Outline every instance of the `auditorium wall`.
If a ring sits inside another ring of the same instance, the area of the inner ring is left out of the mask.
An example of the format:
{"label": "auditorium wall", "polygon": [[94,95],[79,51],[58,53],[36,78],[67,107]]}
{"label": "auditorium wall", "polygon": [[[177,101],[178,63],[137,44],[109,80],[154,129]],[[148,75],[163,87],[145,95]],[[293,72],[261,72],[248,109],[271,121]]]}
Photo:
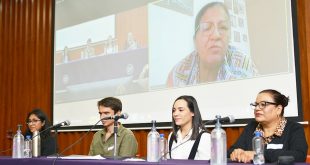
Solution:
{"label": "auditorium wall", "polygon": [[[47,113],[49,117],[52,117],[52,57],[53,30],[52,15],[53,0],[0,0],[0,115],[0,151],[4,151],[0,155],[11,155],[12,135],[16,132],[17,124],[22,123],[25,130],[25,119],[28,112],[37,107],[41,108]],[[310,0],[297,0],[297,6],[299,43],[302,104],[305,122],[310,120],[310,103],[309,90],[310,80],[310,4]],[[83,135],[84,131],[60,132],[58,136],[59,150],[61,151]],[[86,138],[72,148],[65,152],[64,155],[75,154],[87,154],[93,133],[92,131]],[[134,130],[135,135],[139,143],[139,151],[138,156],[142,157],[146,157],[146,138],[149,130]],[[232,145],[242,131],[242,127],[225,128],[227,135],[228,147]],[[308,144],[310,144],[310,130],[309,125],[304,125]],[[170,130],[164,129],[159,131],[167,136]]]}

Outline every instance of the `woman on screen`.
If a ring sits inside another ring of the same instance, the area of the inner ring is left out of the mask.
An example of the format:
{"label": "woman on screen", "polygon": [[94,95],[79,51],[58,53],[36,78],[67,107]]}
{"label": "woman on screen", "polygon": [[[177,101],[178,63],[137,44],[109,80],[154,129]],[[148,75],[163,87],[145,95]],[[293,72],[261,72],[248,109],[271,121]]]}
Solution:
{"label": "woman on screen", "polygon": [[167,81],[167,86],[171,87],[176,86],[192,85],[205,82],[220,81],[241,78],[245,78],[253,76],[256,72],[254,65],[249,57],[244,55],[235,48],[229,45],[231,30],[231,23],[228,10],[222,2],[214,2],[206,5],[200,10],[196,17],[195,26],[194,43],[196,50],[194,51],[179,62],[172,70],[169,74]]}
{"label": "woman on screen", "polygon": [[294,156],[296,162],[302,162],[306,160],[308,146],[306,140],[303,127],[299,124],[295,122],[287,120],[284,116],[284,109],[288,104],[289,98],[275,90],[268,89],[262,91],[258,94],[255,102],[250,104],[254,110],[255,120],[252,121],[245,127],[243,132],[239,138],[236,142],[228,151],[228,155],[230,155],[231,160],[241,162],[247,163],[253,160],[254,155],[254,151],[252,149],[252,140],[255,131],[260,131],[264,140],[265,144],[265,148],[264,153],[266,163],[269,163],[277,161],[279,156]]}
{"label": "woman on screen", "polygon": [[197,102],[193,96],[181,96],[176,99],[173,105],[172,112],[172,124],[173,132],[168,136],[169,156],[167,156],[171,159],[195,159],[199,160],[200,159],[209,160],[210,158],[211,147],[210,144],[211,143],[210,134],[205,130],[200,113]]}
{"label": "woman on screen", "polygon": [[[55,142],[56,144],[55,138],[52,136],[51,135],[50,130],[46,130],[46,129],[50,127],[50,123],[47,117],[43,111],[39,109],[34,109],[34,110],[30,112],[27,116],[26,122],[28,127],[27,128],[25,135],[27,136],[28,135],[32,136],[32,135],[35,131],[39,131],[40,132],[41,146],[41,156],[48,156],[56,153],[56,147]],[[43,132],[40,131],[44,130]]]}

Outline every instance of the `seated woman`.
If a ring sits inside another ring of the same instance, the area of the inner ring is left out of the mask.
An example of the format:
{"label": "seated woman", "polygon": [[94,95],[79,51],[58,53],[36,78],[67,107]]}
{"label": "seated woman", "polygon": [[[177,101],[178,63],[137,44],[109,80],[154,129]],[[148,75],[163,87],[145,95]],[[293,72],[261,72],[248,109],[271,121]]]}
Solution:
{"label": "seated woman", "polygon": [[169,147],[169,155],[170,159],[187,159],[206,160],[210,160],[211,146],[211,140],[210,135],[205,129],[202,120],[198,105],[194,97],[190,96],[179,96],[175,101],[173,105],[172,112],[172,124],[173,132],[169,135],[168,139]]}
{"label": "seated woman", "polygon": [[264,140],[265,144],[264,157],[265,155],[265,162],[268,163],[277,161],[279,156],[294,156],[296,162],[302,162],[306,160],[307,150],[308,146],[306,140],[303,127],[299,124],[295,122],[287,120],[284,116],[284,109],[288,104],[289,98],[283,95],[277,91],[271,89],[267,89],[262,91],[258,94],[255,102],[251,104],[254,110],[255,120],[252,121],[245,127],[243,132],[239,138],[233,146],[228,150],[228,154],[231,160],[241,162],[247,163],[253,160],[254,155],[254,151],[252,149],[252,140],[255,131],[260,131]]}
{"label": "seated woman", "polygon": [[25,133],[25,136],[29,135],[32,136],[32,134],[36,131],[40,131],[44,130],[46,131],[44,131],[40,133],[41,145],[41,156],[46,156],[51,155],[56,153],[56,147],[55,142],[56,144],[55,138],[52,136],[51,135],[50,130],[46,130],[46,129],[50,127],[50,123],[47,117],[44,112],[39,109],[34,109],[34,110],[30,112],[27,116],[27,118],[26,122],[28,127]]}

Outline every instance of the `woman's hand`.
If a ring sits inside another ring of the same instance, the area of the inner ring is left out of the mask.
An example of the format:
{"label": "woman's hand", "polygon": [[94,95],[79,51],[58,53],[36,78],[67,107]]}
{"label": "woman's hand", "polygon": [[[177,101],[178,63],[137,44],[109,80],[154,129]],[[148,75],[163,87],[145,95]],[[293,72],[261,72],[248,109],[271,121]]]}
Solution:
{"label": "woman's hand", "polygon": [[244,151],[243,149],[237,148],[239,149],[235,149],[230,155],[230,159],[233,161],[236,161],[246,163],[250,163],[251,161],[252,159],[253,161],[254,155],[254,151]]}

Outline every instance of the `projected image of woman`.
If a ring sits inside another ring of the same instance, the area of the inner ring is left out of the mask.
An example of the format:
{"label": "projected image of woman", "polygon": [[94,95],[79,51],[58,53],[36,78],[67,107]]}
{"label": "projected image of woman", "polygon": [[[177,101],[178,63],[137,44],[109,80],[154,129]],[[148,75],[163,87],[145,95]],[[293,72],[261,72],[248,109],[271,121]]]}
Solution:
{"label": "projected image of woman", "polygon": [[[178,86],[191,85],[199,83],[228,80],[251,77],[256,73],[252,61],[246,56],[242,55],[242,53],[235,48],[229,45],[231,30],[231,23],[228,11],[224,4],[220,2],[214,2],[206,5],[200,10],[196,17],[195,24],[194,44],[196,50],[194,51],[179,62],[172,70],[169,74],[167,81],[167,86],[171,87],[174,86]],[[242,58],[242,65],[236,63],[234,58]]]}
{"label": "projected image of woman", "polygon": [[205,130],[204,126],[197,102],[195,98],[191,96],[184,95],[177,98],[173,104],[172,113],[172,124],[173,132],[169,136],[168,140],[169,146],[169,153],[168,157],[171,159],[182,159],[209,160],[210,158],[211,148],[210,144],[211,144],[210,134]]}

